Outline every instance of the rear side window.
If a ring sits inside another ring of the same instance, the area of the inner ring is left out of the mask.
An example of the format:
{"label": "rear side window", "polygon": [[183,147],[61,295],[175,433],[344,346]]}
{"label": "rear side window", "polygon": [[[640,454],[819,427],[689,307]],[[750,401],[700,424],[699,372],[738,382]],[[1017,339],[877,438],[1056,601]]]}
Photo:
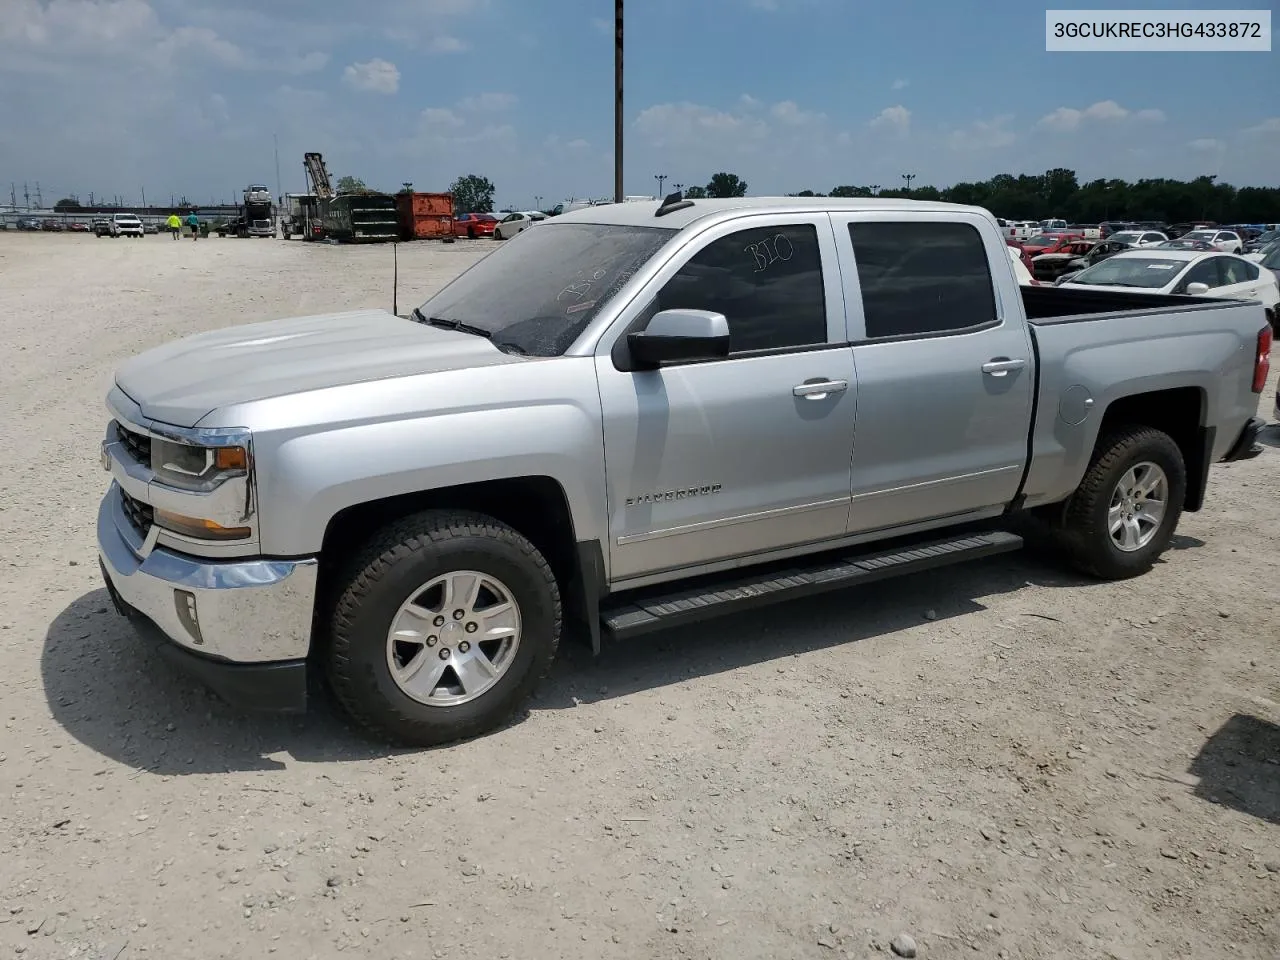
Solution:
{"label": "rear side window", "polygon": [[952,222],[854,222],[849,225],[862,295],[867,337],[873,339],[947,333],[966,330],[995,322],[997,318],[989,261],[980,233],[971,225]]}
{"label": "rear side window", "polygon": [[723,314],[728,321],[731,353],[799,347],[826,343],[828,339],[824,289],[816,227],[798,224],[741,230],[711,242],[691,258],[662,288],[655,303],[658,310],[682,308],[707,310]]}
{"label": "rear side window", "polygon": [[1223,258],[1222,267],[1224,284],[1228,285],[1249,282],[1257,279],[1259,275],[1257,265],[1244,260],[1232,258]]}

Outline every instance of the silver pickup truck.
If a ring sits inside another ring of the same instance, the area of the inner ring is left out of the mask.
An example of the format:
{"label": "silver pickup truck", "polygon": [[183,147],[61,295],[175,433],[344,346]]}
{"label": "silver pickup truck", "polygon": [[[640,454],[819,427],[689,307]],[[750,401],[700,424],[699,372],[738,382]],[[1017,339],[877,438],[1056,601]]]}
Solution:
{"label": "silver pickup truck", "polygon": [[1259,303],[1017,285],[998,223],[982,208],[890,200],[781,199],[686,200],[675,194],[662,201],[596,206],[558,217],[505,243],[404,318],[377,309],[251,324],[190,337],[133,357],[117,371],[101,458],[112,479],[97,526],[103,574],[117,608],[232,703],[279,711],[305,710],[309,671],[324,677],[347,713],[382,739],[405,744],[435,744],[481,734],[506,720],[550,664],[565,629],[576,628],[594,645],[717,614],[1017,549],[1031,531],[1077,568],[1110,580],[1144,573],[1168,546],[1181,512],[1201,508],[1211,463],[1249,455],[1262,422],[1255,417],[1268,366],[1272,335]]}

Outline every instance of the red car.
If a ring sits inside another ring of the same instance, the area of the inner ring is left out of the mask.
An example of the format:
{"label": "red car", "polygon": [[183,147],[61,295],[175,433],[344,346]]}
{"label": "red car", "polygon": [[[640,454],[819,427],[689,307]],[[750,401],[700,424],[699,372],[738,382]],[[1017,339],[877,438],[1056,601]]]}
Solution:
{"label": "red car", "polygon": [[491,237],[498,222],[497,218],[490,214],[484,213],[467,213],[455,217],[453,221],[453,236],[458,237],[464,237],[474,239],[480,237]]}
{"label": "red car", "polygon": [[1029,272],[1034,278],[1034,269],[1031,256],[1023,246],[1023,245],[1011,238],[1007,238],[1007,245],[1012,248],[1018,251],[1020,259]]}
{"label": "red car", "polygon": [[1075,241],[1084,239],[1082,234],[1062,232],[1051,234],[1042,234],[1030,239],[1023,244],[1023,249],[1033,258],[1041,254],[1061,252],[1066,246]]}

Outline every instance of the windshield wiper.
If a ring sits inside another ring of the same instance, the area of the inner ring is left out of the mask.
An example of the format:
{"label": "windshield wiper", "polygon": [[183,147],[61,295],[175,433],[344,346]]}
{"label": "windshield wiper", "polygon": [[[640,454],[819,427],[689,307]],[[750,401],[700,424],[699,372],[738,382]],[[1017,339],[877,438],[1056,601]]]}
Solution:
{"label": "windshield wiper", "polygon": [[464,323],[458,320],[435,317],[425,317],[419,308],[414,308],[411,315],[416,321],[432,326],[476,335],[488,339],[492,339],[492,332],[476,326]]}

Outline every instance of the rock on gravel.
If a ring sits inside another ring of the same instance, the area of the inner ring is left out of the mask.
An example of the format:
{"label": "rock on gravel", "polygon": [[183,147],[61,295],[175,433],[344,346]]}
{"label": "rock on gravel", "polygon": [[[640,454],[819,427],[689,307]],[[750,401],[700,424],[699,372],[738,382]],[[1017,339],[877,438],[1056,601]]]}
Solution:
{"label": "rock on gravel", "polygon": [[895,955],[905,958],[913,958],[917,956],[917,945],[913,938],[908,934],[902,933],[895,937],[890,943],[890,948]]}

